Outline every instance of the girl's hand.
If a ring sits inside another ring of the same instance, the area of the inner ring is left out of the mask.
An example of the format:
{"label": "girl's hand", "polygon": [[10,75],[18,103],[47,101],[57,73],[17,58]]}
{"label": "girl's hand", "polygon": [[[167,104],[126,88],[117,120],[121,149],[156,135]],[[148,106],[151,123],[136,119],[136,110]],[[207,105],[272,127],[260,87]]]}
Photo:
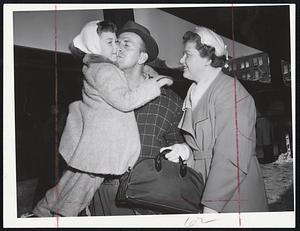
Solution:
{"label": "girl's hand", "polygon": [[159,75],[151,66],[147,65],[145,65],[143,71],[146,76],[148,76],[155,77]]}
{"label": "girl's hand", "polygon": [[173,79],[171,77],[162,75],[159,75],[153,78],[154,79],[158,82],[158,83],[160,87],[166,86],[164,85],[171,86],[173,83]]}

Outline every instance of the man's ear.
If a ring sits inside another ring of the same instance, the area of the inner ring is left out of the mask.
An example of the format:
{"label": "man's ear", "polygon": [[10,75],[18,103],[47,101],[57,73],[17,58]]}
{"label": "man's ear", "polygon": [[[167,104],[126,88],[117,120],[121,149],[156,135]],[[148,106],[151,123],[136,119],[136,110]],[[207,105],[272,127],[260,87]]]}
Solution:
{"label": "man's ear", "polygon": [[148,54],[144,52],[141,52],[140,55],[138,62],[138,64],[143,64],[147,61],[148,57]]}

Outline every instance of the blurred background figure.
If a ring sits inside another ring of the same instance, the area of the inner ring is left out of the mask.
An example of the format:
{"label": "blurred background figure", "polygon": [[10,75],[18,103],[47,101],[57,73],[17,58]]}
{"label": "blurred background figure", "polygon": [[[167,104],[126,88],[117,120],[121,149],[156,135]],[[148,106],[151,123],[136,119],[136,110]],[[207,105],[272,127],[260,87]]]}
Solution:
{"label": "blurred background figure", "polygon": [[262,163],[270,163],[274,161],[273,144],[273,128],[271,122],[268,118],[264,116],[258,111],[257,110],[256,129],[256,142],[257,150],[260,155],[260,159]]}

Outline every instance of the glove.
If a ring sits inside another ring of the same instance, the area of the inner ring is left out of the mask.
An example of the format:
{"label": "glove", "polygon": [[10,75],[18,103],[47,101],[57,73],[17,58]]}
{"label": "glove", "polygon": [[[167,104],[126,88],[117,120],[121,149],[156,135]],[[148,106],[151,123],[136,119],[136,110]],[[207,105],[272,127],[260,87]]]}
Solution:
{"label": "glove", "polygon": [[171,146],[168,147],[164,147],[160,149],[160,153],[167,149],[168,149],[172,150],[164,156],[170,161],[175,162],[179,162],[179,155],[184,161],[188,159],[191,153],[191,151],[188,145],[184,143],[180,144],[175,144]]}

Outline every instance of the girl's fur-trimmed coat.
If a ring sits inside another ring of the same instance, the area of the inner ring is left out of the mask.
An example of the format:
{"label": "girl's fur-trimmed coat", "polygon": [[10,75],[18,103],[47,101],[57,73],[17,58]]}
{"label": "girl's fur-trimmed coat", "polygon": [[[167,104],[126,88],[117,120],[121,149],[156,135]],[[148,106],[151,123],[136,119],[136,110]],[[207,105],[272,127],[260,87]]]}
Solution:
{"label": "girl's fur-trimmed coat", "polygon": [[82,101],[75,101],[69,105],[69,112],[66,124],[60,142],[59,151],[69,166],[87,172],[99,174],[122,174],[131,166],[136,162],[140,152],[140,143],[138,130],[133,110],[143,105],[160,95],[160,89],[158,84],[155,80],[147,79],[135,89],[130,90],[123,72],[111,63],[107,62],[104,57],[96,55],[85,55],[84,62],[88,65],[83,67],[84,79],[84,86],[82,92]]}

